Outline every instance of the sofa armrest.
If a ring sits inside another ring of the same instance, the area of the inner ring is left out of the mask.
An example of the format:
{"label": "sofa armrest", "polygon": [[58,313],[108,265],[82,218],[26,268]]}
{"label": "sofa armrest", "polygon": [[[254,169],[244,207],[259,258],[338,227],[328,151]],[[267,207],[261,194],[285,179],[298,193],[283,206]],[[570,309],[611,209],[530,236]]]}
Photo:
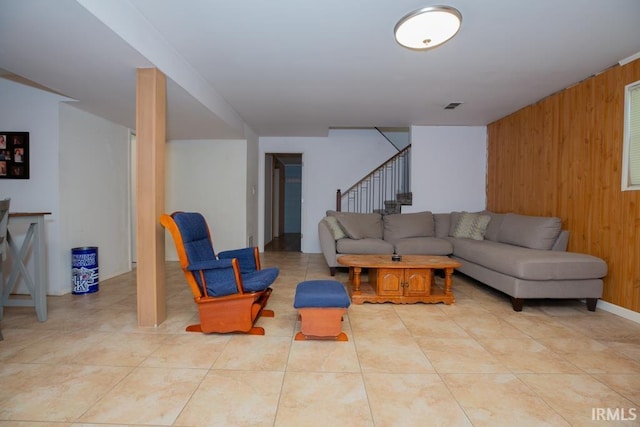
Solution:
{"label": "sofa armrest", "polygon": [[328,226],[325,221],[321,220],[318,224],[318,231],[320,246],[328,266],[332,268],[339,266],[337,262],[336,242]]}
{"label": "sofa armrest", "polygon": [[558,251],[566,251],[568,246],[569,235],[569,231],[567,230],[562,230],[558,236],[551,249],[551,250]]}

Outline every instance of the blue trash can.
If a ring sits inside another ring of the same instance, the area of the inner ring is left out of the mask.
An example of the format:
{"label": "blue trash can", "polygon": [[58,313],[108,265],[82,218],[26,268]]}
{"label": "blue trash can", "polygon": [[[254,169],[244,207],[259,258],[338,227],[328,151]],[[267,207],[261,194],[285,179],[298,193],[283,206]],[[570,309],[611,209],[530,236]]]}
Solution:
{"label": "blue trash can", "polygon": [[97,292],[99,289],[98,252],[98,247],[78,247],[72,249],[72,294],[84,294]]}

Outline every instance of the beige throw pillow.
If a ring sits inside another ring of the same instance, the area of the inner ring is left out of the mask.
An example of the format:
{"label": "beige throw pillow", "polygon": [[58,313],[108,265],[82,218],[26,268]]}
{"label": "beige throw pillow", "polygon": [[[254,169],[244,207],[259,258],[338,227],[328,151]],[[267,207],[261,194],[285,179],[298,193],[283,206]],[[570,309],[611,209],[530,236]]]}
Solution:
{"label": "beige throw pillow", "polygon": [[468,238],[476,240],[484,240],[484,236],[491,217],[488,215],[477,214],[477,213],[462,212],[452,235],[453,237],[464,238]]}
{"label": "beige throw pillow", "polygon": [[335,241],[347,237],[338,222],[336,217],[332,216],[327,216],[323,220],[326,224],[331,232]]}

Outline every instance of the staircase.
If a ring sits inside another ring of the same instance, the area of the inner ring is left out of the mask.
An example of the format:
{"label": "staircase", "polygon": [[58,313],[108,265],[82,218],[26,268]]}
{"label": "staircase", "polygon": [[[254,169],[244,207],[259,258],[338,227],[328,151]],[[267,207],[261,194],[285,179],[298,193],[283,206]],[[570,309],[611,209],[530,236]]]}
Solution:
{"label": "staircase", "polygon": [[367,213],[377,212],[384,214],[400,213],[402,205],[412,205],[412,194],[410,188],[410,164],[411,144],[407,146],[344,192],[338,188],[336,198],[336,211]]}

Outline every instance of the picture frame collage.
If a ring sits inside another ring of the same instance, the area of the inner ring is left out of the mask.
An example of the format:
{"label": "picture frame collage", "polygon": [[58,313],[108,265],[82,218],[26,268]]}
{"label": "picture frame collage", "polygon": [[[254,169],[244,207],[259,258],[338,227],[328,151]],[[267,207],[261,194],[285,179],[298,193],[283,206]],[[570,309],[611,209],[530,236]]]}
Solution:
{"label": "picture frame collage", "polygon": [[0,131],[0,179],[29,179],[29,132],[6,132]]}

